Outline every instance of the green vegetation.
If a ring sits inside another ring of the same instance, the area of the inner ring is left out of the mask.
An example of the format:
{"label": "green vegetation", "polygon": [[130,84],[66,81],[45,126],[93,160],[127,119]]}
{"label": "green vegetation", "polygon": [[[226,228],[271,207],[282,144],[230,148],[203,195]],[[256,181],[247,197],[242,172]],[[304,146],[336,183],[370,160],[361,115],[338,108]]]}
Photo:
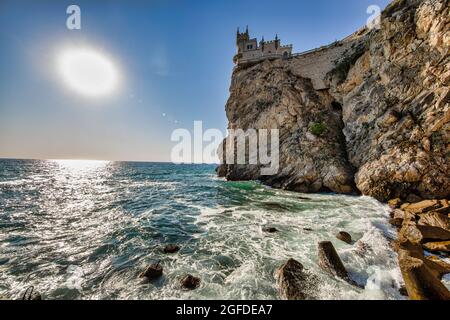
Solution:
{"label": "green vegetation", "polygon": [[313,135],[317,136],[321,136],[326,130],[327,129],[325,124],[322,122],[314,122],[310,124],[310,131]]}

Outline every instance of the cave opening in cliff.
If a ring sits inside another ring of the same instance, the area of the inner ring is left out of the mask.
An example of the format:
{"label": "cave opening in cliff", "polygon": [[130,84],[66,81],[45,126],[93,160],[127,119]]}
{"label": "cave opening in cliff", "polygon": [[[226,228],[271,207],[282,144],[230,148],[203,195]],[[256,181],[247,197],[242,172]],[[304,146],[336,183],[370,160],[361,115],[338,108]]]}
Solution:
{"label": "cave opening in cliff", "polygon": [[334,100],[331,104],[332,109],[336,111],[342,111],[342,106],[339,102],[335,101]]}

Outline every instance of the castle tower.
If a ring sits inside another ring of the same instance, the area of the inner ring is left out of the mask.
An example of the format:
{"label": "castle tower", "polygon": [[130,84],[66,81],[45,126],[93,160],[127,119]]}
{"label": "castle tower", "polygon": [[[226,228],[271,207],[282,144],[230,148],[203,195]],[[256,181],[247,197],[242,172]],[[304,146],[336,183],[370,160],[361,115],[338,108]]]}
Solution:
{"label": "castle tower", "polygon": [[237,31],[236,40],[237,52],[239,53],[243,52],[245,48],[245,44],[249,41],[249,34],[248,27],[247,25],[246,31],[242,33],[241,34],[238,26]]}

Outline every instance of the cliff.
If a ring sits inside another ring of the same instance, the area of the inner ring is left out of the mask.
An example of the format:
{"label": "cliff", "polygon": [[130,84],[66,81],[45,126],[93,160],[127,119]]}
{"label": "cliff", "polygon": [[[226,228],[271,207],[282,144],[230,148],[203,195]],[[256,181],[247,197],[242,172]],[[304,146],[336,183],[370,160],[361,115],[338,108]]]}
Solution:
{"label": "cliff", "polygon": [[[330,46],[288,59],[268,60],[252,65],[235,67],[226,109],[230,129],[280,129],[280,171],[273,176],[261,176],[260,165],[245,165],[223,164],[218,168],[218,174],[230,180],[258,180],[275,187],[304,192],[331,191],[341,193],[359,192],[383,200],[399,197],[444,198],[450,196],[450,164],[449,51],[450,35],[448,2],[444,0],[395,0],[382,13],[380,30],[362,30],[347,38]],[[224,143],[231,143],[227,138]]]}

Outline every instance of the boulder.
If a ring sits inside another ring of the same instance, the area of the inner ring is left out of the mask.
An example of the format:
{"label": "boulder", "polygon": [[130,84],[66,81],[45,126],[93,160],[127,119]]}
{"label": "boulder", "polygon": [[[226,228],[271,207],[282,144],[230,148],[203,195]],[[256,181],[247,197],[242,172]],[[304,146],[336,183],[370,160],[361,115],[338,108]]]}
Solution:
{"label": "boulder", "polygon": [[416,215],[414,213],[407,211],[405,211],[400,209],[396,209],[393,211],[393,215],[392,218],[395,219],[410,220],[414,220],[416,219]]}
{"label": "boulder", "polygon": [[419,225],[428,226],[438,227],[443,229],[450,230],[450,218],[447,216],[438,212],[427,212],[429,213],[421,214],[418,223]]}
{"label": "boulder", "polygon": [[443,252],[450,253],[450,241],[444,241],[442,242],[430,242],[423,244],[423,248],[428,251],[433,252]]}
{"label": "boulder", "polygon": [[394,226],[398,228],[401,228],[404,220],[400,218],[393,218],[389,220],[389,223]]}
{"label": "boulder", "polygon": [[181,249],[180,248],[178,245],[174,244],[170,244],[166,245],[163,249],[163,252],[167,254],[172,254],[177,252]]}
{"label": "boulder", "polygon": [[350,280],[348,273],[344,266],[333,245],[330,241],[323,241],[318,244],[319,265],[322,269],[331,274],[338,277],[343,279],[349,282]]}
{"label": "boulder", "polygon": [[139,276],[141,278],[146,278],[150,280],[156,279],[162,276],[163,274],[163,267],[158,263],[156,264],[152,264],[147,267]]}
{"label": "boulder", "polygon": [[183,276],[180,281],[182,287],[189,290],[193,290],[199,287],[201,282],[201,279],[197,277],[188,274],[184,276]]}
{"label": "boulder", "polygon": [[399,198],[395,198],[397,199],[392,199],[388,201],[388,205],[393,209],[401,208],[400,207],[402,203],[402,200]]}
{"label": "boulder", "polygon": [[406,207],[402,208],[416,214],[425,213],[440,208],[441,206],[440,202],[437,200],[425,200],[423,201],[407,205]]}
{"label": "boulder", "polygon": [[409,251],[401,249],[399,251],[399,263],[400,267],[408,294],[411,300],[450,300],[450,292],[432,272],[423,260],[414,257],[410,255]]}
{"label": "boulder", "polygon": [[445,200],[440,200],[441,207],[440,208],[435,210],[435,212],[436,212],[446,215],[450,214],[450,205],[448,201],[448,200],[443,199]]}
{"label": "boulder", "polygon": [[425,257],[422,247],[420,244],[413,243],[409,241],[406,241],[401,243],[399,241],[397,250],[395,251],[399,252],[402,250],[408,253],[408,255],[414,258],[422,260],[426,264],[430,271],[436,278],[441,279],[443,275],[449,273],[450,269],[450,265],[438,258],[433,256],[429,256]]}
{"label": "boulder", "polygon": [[399,232],[399,237],[398,235],[400,241],[408,240],[414,243],[424,243],[432,241],[446,241],[450,240],[450,231],[438,227],[418,225],[414,222],[410,221],[408,222],[403,224],[403,225]]}
{"label": "boulder", "polygon": [[304,300],[308,298],[312,298],[312,294],[316,285],[317,279],[311,275],[305,272],[303,265],[299,262],[293,259],[290,259],[285,263],[276,271],[275,275],[279,289],[279,294],[282,299],[289,300]]}
{"label": "boulder", "polygon": [[275,233],[279,231],[274,227],[265,227],[261,230],[264,232],[271,233]]}
{"label": "boulder", "polygon": [[340,231],[336,236],[336,238],[348,244],[351,244],[352,242],[352,238],[350,234],[344,231]]}
{"label": "boulder", "polygon": [[422,200],[422,198],[414,194],[409,194],[406,198],[405,200],[408,202],[409,202],[413,203],[418,202]]}
{"label": "boulder", "polygon": [[435,256],[429,256],[425,258],[425,261],[428,266],[436,276],[436,277],[440,279],[445,275],[449,273],[450,273],[450,264]]}

